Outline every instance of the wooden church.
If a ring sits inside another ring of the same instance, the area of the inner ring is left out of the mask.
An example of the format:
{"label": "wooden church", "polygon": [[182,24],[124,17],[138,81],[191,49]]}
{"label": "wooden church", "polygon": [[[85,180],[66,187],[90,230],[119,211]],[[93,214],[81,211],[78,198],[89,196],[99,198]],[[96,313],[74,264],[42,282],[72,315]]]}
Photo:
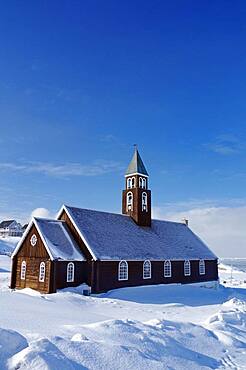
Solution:
{"label": "wooden church", "polygon": [[182,223],[151,219],[151,192],[148,187],[149,178],[148,173],[136,148],[125,175],[125,188],[122,195],[122,214],[117,214],[73,207],[63,205],[56,219],[49,219],[33,218],[13,253],[12,258],[11,288],[21,289],[27,287],[32,288],[44,293],[52,293],[61,288],[79,285],[85,282],[90,288],[92,293],[98,293],[121,287],[157,284],[210,282],[218,280],[217,258],[197,235],[192,232],[187,223]]}

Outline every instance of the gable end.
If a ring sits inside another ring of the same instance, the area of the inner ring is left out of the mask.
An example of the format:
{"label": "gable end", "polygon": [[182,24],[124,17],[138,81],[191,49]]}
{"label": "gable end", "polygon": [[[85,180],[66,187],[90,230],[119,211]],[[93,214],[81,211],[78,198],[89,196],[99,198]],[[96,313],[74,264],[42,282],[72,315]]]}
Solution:
{"label": "gable end", "polygon": [[[17,256],[40,258],[38,257],[44,258],[48,258],[52,260],[53,260],[53,258],[48,249],[36,224],[35,224],[35,220],[31,221],[25,233],[18,244],[12,255],[12,258],[17,255],[19,255]],[[32,246],[30,240],[32,236],[34,233],[37,237],[37,241],[35,246]]]}
{"label": "gable end", "polygon": [[66,224],[80,248],[82,252],[86,257],[87,259],[92,260],[90,259],[97,260],[97,258],[96,257],[89,245],[87,241],[76,224],[72,216],[65,205],[63,205],[56,218],[57,220],[61,220],[65,221]]}

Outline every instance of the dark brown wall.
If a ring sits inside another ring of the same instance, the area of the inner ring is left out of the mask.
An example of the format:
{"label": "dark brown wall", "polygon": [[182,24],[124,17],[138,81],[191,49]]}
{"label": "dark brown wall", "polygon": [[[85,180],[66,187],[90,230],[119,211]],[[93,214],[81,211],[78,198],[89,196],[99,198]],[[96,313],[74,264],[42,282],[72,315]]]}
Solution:
{"label": "dark brown wall", "polygon": [[87,280],[88,270],[87,272],[88,265],[86,261],[71,261],[74,263],[75,267],[74,278],[74,282],[67,282],[67,266],[70,261],[55,261],[56,283],[56,288],[59,289],[71,286],[77,286],[81,284],[86,282],[87,284]]}
{"label": "dark brown wall", "polygon": [[[22,256],[35,257],[40,257],[49,258],[48,252],[46,250],[40,237],[35,225],[33,225],[30,230],[25,239],[21,247],[18,252],[18,257]],[[30,242],[30,238],[34,233],[37,237],[37,242],[35,246],[32,246]]]}
{"label": "dark brown wall", "polygon": [[[152,191],[143,189],[137,188],[133,188],[131,189],[123,190],[122,197],[122,212],[123,214],[127,214],[132,217],[137,224],[141,226],[151,226],[151,192]],[[127,194],[128,192],[132,192],[133,196],[133,211],[127,211],[126,207],[127,199]],[[147,193],[147,213],[146,211],[142,211],[142,195],[143,191]]]}
{"label": "dark brown wall", "polygon": [[59,220],[64,220],[66,223],[75,240],[79,246],[86,259],[91,260],[92,258],[92,256],[91,255],[77,231],[73,225],[70,219],[65,210],[64,210],[61,215],[60,214]]}
{"label": "dark brown wall", "polygon": [[[51,285],[51,267],[52,263],[40,237],[35,225],[33,225],[30,230],[22,244],[22,245],[16,256],[14,257],[12,265],[11,288],[23,288],[27,287],[35,289],[47,293],[52,291]],[[45,282],[39,282],[39,268],[41,262],[45,262]],[[20,280],[21,270],[21,265],[22,261],[26,261],[26,276],[25,280]],[[35,246],[31,246],[30,239],[34,233],[37,237],[37,242]]]}
{"label": "dark brown wall", "polygon": [[128,281],[118,281],[118,268],[119,262],[113,261],[97,261],[97,275],[98,273],[97,286],[93,286],[93,292],[97,293],[121,287],[144,285],[176,283],[190,283],[217,280],[218,278],[217,260],[210,260],[205,262],[206,264],[206,275],[199,275],[199,261],[191,261],[191,276],[184,276],[184,265],[183,261],[172,261],[172,277],[168,278],[164,277],[164,262],[160,261],[155,261],[151,263],[152,271],[152,275],[151,279],[143,279],[143,261],[128,261]]}

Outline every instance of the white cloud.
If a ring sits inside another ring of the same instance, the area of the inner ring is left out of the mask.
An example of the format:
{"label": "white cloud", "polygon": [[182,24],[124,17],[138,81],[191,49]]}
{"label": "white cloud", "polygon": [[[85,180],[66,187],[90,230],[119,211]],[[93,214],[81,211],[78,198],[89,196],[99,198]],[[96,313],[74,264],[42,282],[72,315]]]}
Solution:
{"label": "white cloud", "polygon": [[30,218],[34,217],[47,218],[51,218],[51,215],[49,210],[45,208],[37,208],[32,211],[31,216]]}
{"label": "white cloud", "polygon": [[103,161],[101,160],[87,165],[83,165],[79,163],[75,163],[59,164],[39,162],[17,163],[0,163],[0,171],[22,172],[27,173],[39,173],[51,176],[57,177],[80,176],[95,176],[102,175],[108,173],[117,171],[122,169],[122,166],[118,162],[110,161]]}
{"label": "white cloud", "polygon": [[223,155],[227,155],[239,153],[245,148],[245,143],[233,134],[226,134],[216,137],[216,138],[213,142],[205,144],[205,147],[214,152]]}
{"label": "white cloud", "polygon": [[184,211],[178,211],[175,206],[173,211],[164,207],[154,208],[154,217],[157,218],[175,221],[181,221],[181,219],[185,217],[189,220],[189,225],[192,230],[207,243],[210,248],[220,257],[246,257],[246,205],[240,205],[242,206],[232,207],[207,206],[196,208],[188,208]]}

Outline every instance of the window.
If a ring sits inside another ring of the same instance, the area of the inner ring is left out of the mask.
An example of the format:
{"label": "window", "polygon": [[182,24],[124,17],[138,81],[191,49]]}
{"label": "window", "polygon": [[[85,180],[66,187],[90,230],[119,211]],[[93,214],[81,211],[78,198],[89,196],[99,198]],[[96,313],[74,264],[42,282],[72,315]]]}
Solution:
{"label": "window", "polygon": [[201,275],[205,275],[205,261],[204,260],[200,260],[199,263],[199,274]]}
{"label": "window", "polygon": [[133,196],[132,192],[128,192],[127,195],[127,210],[133,210]]}
{"label": "window", "polygon": [[142,193],[142,211],[146,211],[147,213],[147,195],[144,191],[144,193]]}
{"label": "window", "polygon": [[145,189],[146,189],[146,180],[144,177],[142,180],[142,188]]}
{"label": "window", "polygon": [[73,282],[74,280],[74,263],[70,262],[69,264],[68,262],[67,269],[67,282]]}
{"label": "window", "polygon": [[191,269],[190,260],[189,262],[188,260],[184,262],[184,275],[186,276],[190,276],[191,274]]}
{"label": "window", "polygon": [[21,280],[25,280],[26,274],[26,262],[24,261],[22,261],[21,266]]}
{"label": "window", "polygon": [[120,261],[119,265],[118,274],[118,280],[128,280],[128,263],[125,261]]}
{"label": "window", "polygon": [[139,187],[142,188],[143,180],[141,176],[139,179]]}
{"label": "window", "polygon": [[39,275],[39,280],[40,282],[44,282],[45,280],[45,262],[41,262],[40,264]]}
{"label": "window", "polygon": [[131,180],[131,187],[134,188],[135,186],[135,180],[134,176]]}
{"label": "window", "polygon": [[171,266],[171,262],[168,260],[164,262],[164,277],[171,277],[172,275]]}
{"label": "window", "polygon": [[151,278],[151,262],[149,260],[145,260],[147,261],[144,261],[143,266],[143,279],[147,279]]}
{"label": "window", "polygon": [[35,246],[37,242],[37,237],[34,233],[31,237],[30,242],[32,246]]}
{"label": "window", "polygon": [[127,183],[127,187],[128,189],[132,187],[132,179],[130,178],[128,178]]}

